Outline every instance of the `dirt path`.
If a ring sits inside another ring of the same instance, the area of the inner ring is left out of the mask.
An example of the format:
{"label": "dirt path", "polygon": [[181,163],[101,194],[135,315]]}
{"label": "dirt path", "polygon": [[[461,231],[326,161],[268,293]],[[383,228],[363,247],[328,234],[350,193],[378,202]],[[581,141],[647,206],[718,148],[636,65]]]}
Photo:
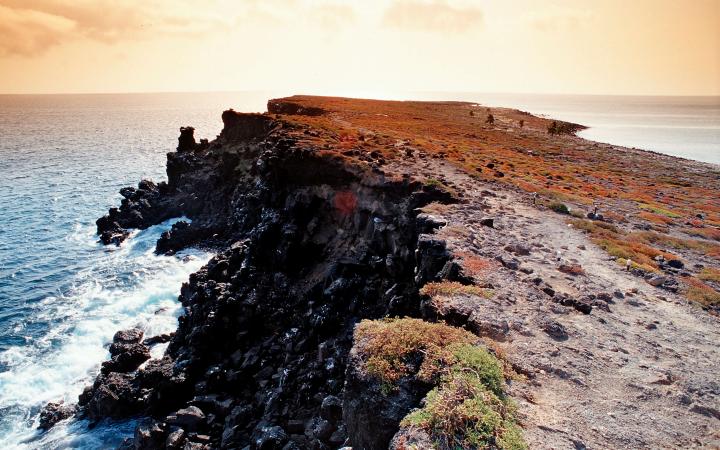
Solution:
{"label": "dirt path", "polygon": [[[494,288],[492,299],[456,298],[458,307],[472,307],[478,317],[476,329],[487,330],[519,372],[527,374],[527,380],[514,382],[511,391],[517,402],[531,448],[564,449],[651,448],[720,448],[720,321],[675,294],[653,287],[624,270],[603,251],[591,243],[583,233],[567,225],[565,216],[534,208],[527,196],[480,184],[443,161],[431,160],[424,162],[424,176],[435,178],[463,193],[466,202],[432,212],[448,223],[438,234],[448,241],[449,249],[495,261],[498,256],[508,264],[499,265],[488,275],[475,276]],[[561,298],[593,303],[592,313],[584,315],[575,308],[557,303]],[[586,275],[570,276],[557,270],[560,263],[581,265]],[[494,229],[480,225],[481,218],[494,217]],[[543,290],[549,288],[555,293],[551,296]]]}

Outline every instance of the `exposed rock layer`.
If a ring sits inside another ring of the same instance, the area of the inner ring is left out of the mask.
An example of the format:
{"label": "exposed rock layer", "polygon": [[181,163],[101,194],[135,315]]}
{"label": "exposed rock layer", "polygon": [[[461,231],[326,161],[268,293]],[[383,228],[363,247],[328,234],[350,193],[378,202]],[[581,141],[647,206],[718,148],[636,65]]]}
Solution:
{"label": "exposed rock layer", "polygon": [[[172,253],[192,245],[214,249],[218,255],[184,285],[180,298],[186,310],[165,357],[133,369],[145,352],[142,346],[166,340],[169,336],[113,346],[131,362],[108,368],[82,396],[83,413],[93,420],[140,414],[150,418],[135,432],[135,448],[330,448],[350,444],[358,448],[385,448],[398,420],[424,395],[426,387],[413,385],[397,403],[356,375],[350,344],[351,327],[358,319],[395,315],[417,315],[463,327],[491,341],[511,369],[526,378],[513,383],[511,395],[518,400],[528,441],[535,446],[565,448],[686,447],[689,443],[710,445],[717,418],[716,343],[718,336],[717,320],[683,304],[675,280],[700,271],[712,256],[683,252],[684,268],[668,255],[652,262],[663,274],[645,282],[638,267],[627,272],[557,213],[546,211],[543,200],[512,190],[513,182],[525,190],[543,186],[581,194],[587,181],[609,189],[607,201],[615,195],[613,181],[597,170],[601,164],[623,172],[622,187],[632,180],[632,190],[676,192],[676,186],[653,176],[679,164],[674,158],[589,143],[571,135],[547,134],[548,121],[511,110],[494,110],[495,124],[480,125],[471,113],[478,105],[455,103],[388,102],[300,97],[269,102],[270,115],[223,113],[224,130],[217,140],[196,142],[192,128],[182,128],[177,151],[168,155],[168,182],[122,189],[122,205],[97,222],[102,241],[120,244],[132,228],[143,228],[183,214],[192,222],[179,222],[158,241],[157,252]],[[606,207],[606,218],[594,211],[580,226],[617,237],[642,224],[624,200],[613,203],[629,222],[623,222]],[[684,163],[683,188],[717,190],[716,173],[699,164]],[[440,278],[456,280],[436,296],[418,298],[417,288]],[[699,196],[666,195],[663,205],[689,212]],[[415,208],[432,200],[448,201],[462,200],[453,206],[432,205],[416,218]],[[717,222],[717,216],[704,215],[691,223],[700,231]],[[427,444],[427,436],[403,434],[395,443]],[[407,173],[424,178],[425,186],[411,180]],[[647,428],[646,416],[663,427]],[[591,179],[576,170],[590,170]],[[521,116],[525,127],[513,125]],[[702,249],[716,248],[704,241]]]}
{"label": "exposed rock layer", "polygon": [[[168,154],[168,183],[141,182],[137,189],[123,188],[123,204],[98,221],[98,231],[104,243],[121,243],[130,228],[144,228],[175,216],[186,216],[193,222],[179,221],[158,240],[157,252],[172,253],[192,245],[216,249],[218,254],[183,286],[180,298],[185,310],[165,357],[133,373],[144,352],[139,342],[116,337],[114,358],[103,365],[103,372],[79,401],[92,420],[142,414],[153,418],[136,433],[133,444],[147,449],[167,440],[192,441],[202,446],[232,448],[337,448],[348,440],[341,402],[353,326],[359,319],[420,314],[417,285],[440,276],[456,277],[442,242],[424,238],[418,246],[418,229],[429,231],[427,220],[416,221],[416,208],[434,200],[451,201],[447,193],[405,178],[389,182],[383,175],[362,169],[352,161],[318,153],[311,148],[297,146],[288,133],[289,124],[267,116],[226,111],[222,116],[225,127],[216,142],[196,144],[191,127],[182,128],[177,152]],[[410,402],[390,420],[386,435],[372,438],[386,447]],[[320,112],[271,101],[270,110],[292,114],[316,114]],[[358,437],[369,430],[353,430]]]}

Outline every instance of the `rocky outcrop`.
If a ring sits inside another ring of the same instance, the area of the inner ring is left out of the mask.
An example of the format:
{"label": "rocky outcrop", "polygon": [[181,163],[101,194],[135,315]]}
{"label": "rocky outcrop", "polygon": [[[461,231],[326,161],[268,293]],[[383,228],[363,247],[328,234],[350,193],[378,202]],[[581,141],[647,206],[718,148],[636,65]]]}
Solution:
{"label": "rocky outcrop", "polygon": [[287,99],[275,99],[268,102],[268,112],[275,114],[302,115],[313,116],[317,116],[321,115],[325,112],[322,108],[302,105],[299,103],[291,101]]}
{"label": "rocky outcrop", "polygon": [[130,372],[135,370],[144,362],[150,358],[150,349],[146,344],[141,342],[143,335],[142,330],[135,329],[116,332],[109,350],[112,358],[102,364],[101,373],[106,374],[113,372]]}
{"label": "rocky outcrop", "polygon": [[357,353],[357,348],[352,349],[348,366],[344,396],[345,400],[343,405],[344,419],[348,431],[353,438],[352,442],[353,448],[369,450],[376,450],[387,449],[389,444],[397,432],[400,422],[413,408],[417,406],[429,389],[429,386],[411,377],[401,380],[392,389],[384,390],[381,382],[374,378],[369,376],[363,371],[364,363]]}
{"label": "rocky outcrop", "polygon": [[74,415],[77,409],[75,405],[65,404],[63,400],[58,402],[50,402],[41,410],[39,418],[38,428],[42,430],[47,430],[57,423]]}
{"label": "rocky outcrop", "polygon": [[[141,182],[138,188],[122,189],[123,203],[98,221],[98,231],[104,243],[119,244],[132,228],[143,228],[180,215],[191,220],[178,222],[158,240],[157,252],[170,254],[192,245],[213,248],[218,254],[183,285],[180,297],[184,312],[164,358],[141,365],[149,354],[140,334],[130,331],[117,334],[110,349],[112,359],[103,364],[103,371],[79,399],[84,412],[92,421],[141,414],[151,419],[139,427],[133,441],[136,448],[154,448],[162,442],[199,448],[336,448],[370,430],[347,429],[346,414],[371,415],[365,404],[348,413],[342,399],[354,323],[361,319],[420,314],[417,284],[456,272],[442,243],[418,243],[418,227],[427,232],[435,225],[424,219],[416,222],[416,208],[432,201],[453,201],[447,192],[404,178],[391,181],[345,157],[296,143],[294,125],[268,116],[227,111],[222,114],[224,128],[215,142],[196,144],[191,127],[182,128],[177,152],[168,154],[168,183]],[[269,111],[295,115],[321,113],[270,102]],[[387,444],[395,432],[403,407],[387,422],[395,425],[379,438]],[[416,403],[421,392],[411,396]]]}

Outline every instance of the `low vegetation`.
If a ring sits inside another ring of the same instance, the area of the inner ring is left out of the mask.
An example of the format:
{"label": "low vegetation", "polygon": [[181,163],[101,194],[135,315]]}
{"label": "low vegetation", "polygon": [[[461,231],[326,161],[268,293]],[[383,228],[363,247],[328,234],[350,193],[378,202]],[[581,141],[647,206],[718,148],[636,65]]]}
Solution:
{"label": "low vegetation", "polygon": [[558,202],[553,202],[548,205],[549,209],[550,209],[556,212],[556,213],[568,215],[570,214],[570,210],[566,204]]}
{"label": "low vegetation", "polygon": [[420,294],[432,297],[441,296],[470,295],[487,298],[491,297],[493,293],[492,290],[473,285],[465,285],[458,282],[443,281],[441,282],[432,282],[427,284],[420,289]]}
{"label": "low vegetation", "polygon": [[654,248],[646,243],[652,241],[641,233],[625,233],[614,225],[598,221],[577,219],[569,221],[574,227],[588,233],[593,242],[617,259],[618,263],[624,266],[627,260],[631,260],[634,268],[649,272],[659,272],[659,266],[655,258],[661,256],[666,259],[679,259],[676,255]]}
{"label": "low vegetation", "polygon": [[699,237],[710,240],[720,241],[720,229],[716,228],[702,228],[696,227],[698,228],[687,228],[684,230],[686,234],[693,236]]}
{"label": "low vegetation", "polygon": [[698,273],[698,278],[705,281],[709,281],[713,282],[720,283],[720,269],[707,267],[709,268],[704,268]]}
{"label": "low vegetation", "polygon": [[649,211],[657,215],[665,216],[669,218],[678,218],[682,216],[680,214],[660,206],[645,203],[641,203],[639,206],[641,209]]}
{"label": "low vegetation", "polygon": [[440,180],[435,178],[429,178],[425,179],[424,183],[426,186],[433,187],[442,191],[454,197],[457,196],[457,191],[452,187]]}
{"label": "low vegetation", "polygon": [[[367,372],[387,384],[393,384],[403,377],[413,375],[421,380],[436,385],[425,397],[422,407],[413,411],[403,419],[400,426],[420,428],[429,434],[437,448],[449,450],[463,448],[519,450],[527,448],[520,429],[515,420],[515,406],[503,392],[504,382],[502,367],[497,358],[478,345],[478,338],[465,330],[440,324],[405,318],[376,321],[363,321],[356,328],[355,337],[358,348],[365,358]],[[419,369],[414,374],[413,363],[420,355],[422,359]]]}
{"label": "low vegetation", "polygon": [[687,284],[687,288],[685,293],[689,300],[699,303],[705,306],[715,306],[720,305],[720,293],[696,278],[690,277],[685,277],[684,280]]}
{"label": "low vegetation", "polygon": [[492,272],[492,270],[496,263],[488,259],[480,257],[470,252],[462,251],[463,252],[458,252],[454,255],[461,259],[463,270],[465,274],[479,279],[483,279]]}
{"label": "low vegetation", "polygon": [[[566,134],[579,130],[575,125],[534,116],[515,110],[495,108],[485,113],[492,114],[494,123],[525,123],[511,133],[497,127],[483,125],[487,118],[470,104],[429,104],[425,102],[398,102],[297,96],[291,100],[307,107],[318,107],[333,113],[325,116],[293,116],[285,119],[298,126],[296,137],[309,147],[340,155],[381,155],[374,160],[390,161],[400,158],[430,158],[443,160],[458,167],[477,180],[514,186],[526,192],[539,194],[538,203],[549,206],[556,212],[580,219],[595,205],[601,205],[600,214],[616,223],[645,226],[647,231],[633,232],[588,225],[584,229],[593,241],[614,256],[621,265],[632,259],[633,268],[655,273],[661,269],[654,257],[677,258],[679,253],[693,252],[720,260],[720,179],[716,170],[694,167],[690,170],[679,170],[677,161],[671,158],[648,158],[644,152],[624,151],[610,145],[570,138]],[[337,147],[327,147],[328,137],[336,137]],[[375,130],[360,139],[358,130]],[[444,184],[439,180],[427,180],[441,189]],[[304,134],[306,126],[321,132]],[[370,167],[369,158],[360,163]],[[662,239],[647,232],[667,236]]]}

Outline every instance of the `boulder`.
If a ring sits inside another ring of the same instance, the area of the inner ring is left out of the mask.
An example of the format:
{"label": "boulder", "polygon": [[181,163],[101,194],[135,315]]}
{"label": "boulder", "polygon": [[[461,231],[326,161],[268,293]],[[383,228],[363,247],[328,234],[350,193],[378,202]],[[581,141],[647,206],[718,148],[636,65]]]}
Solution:
{"label": "boulder", "polygon": [[165,441],[165,448],[173,450],[182,448],[185,441],[185,432],[182,428],[178,428],[173,431],[169,433]]}
{"label": "boulder", "polygon": [[152,450],[162,448],[165,441],[165,431],[162,423],[152,420],[148,421],[145,421],[136,427],[133,442],[135,450]]}
{"label": "boulder", "polygon": [[143,363],[151,357],[149,347],[141,343],[125,345],[114,351],[118,352],[113,356],[111,360],[102,363],[101,372],[105,374],[112,372],[131,372],[137,369]]}
{"label": "boulder", "polygon": [[126,344],[130,344],[139,343],[142,339],[144,333],[141,329],[137,328],[133,328],[131,329],[123,330],[116,332],[113,338],[113,344],[121,345]]}
{"label": "boulder", "polygon": [[494,228],[494,219],[492,218],[484,218],[480,220],[480,225],[485,226],[490,228]]}
{"label": "boulder", "polygon": [[67,405],[62,400],[58,402],[50,402],[44,406],[40,413],[38,428],[44,430],[50,429],[53,426],[60,421],[70,417],[75,414],[77,407],[74,405]]}
{"label": "boulder", "polygon": [[142,408],[142,402],[140,386],[132,374],[110,372],[106,375],[100,375],[93,386],[82,393],[79,399],[79,405],[84,406],[90,420],[95,422],[104,418],[123,418],[138,413]]}
{"label": "boulder", "polygon": [[514,254],[520,256],[526,256],[530,254],[530,248],[522,244],[518,243],[514,243],[508,245],[504,248],[506,251]]}
{"label": "boulder", "polygon": [[195,431],[204,426],[206,417],[202,410],[195,406],[189,406],[189,407],[181,409],[170,415],[166,419],[167,423],[181,427],[188,431]]}
{"label": "boulder", "polygon": [[485,316],[484,314],[472,314],[468,323],[468,328],[476,335],[490,338],[497,341],[505,341],[510,331],[510,327],[508,321],[501,318],[489,316]]}
{"label": "boulder", "polygon": [[569,336],[564,326],[557,321],[549,320],[545,320],[541,325],[542,330],[551,337],[556,340],[561,341],[568,340]]}
{"label": "boulder", "polygon": [[646,279],[646,282],[651,285],[657,287],[661,286],[666,281],[666,277],[660,275],[656,275],[650,277]]}
{"label": "boulder", "polygon": [[331,395],[324,398],[321,405],[321,417],[326,420],[332,423],[338,423],[342,418],[342,401],[340,398]]}
{"label": "boulder", "polygon": [[141,343],[144,332],[139,329],[135,328],[133,329],[119,331],[114,335],[112,344],[110,346],[109,351],[112,356],[111,360],[103,362],[101,370],[102,374],[107,374],[111,372],[131,372],[135,370],[144,362],[151,357],[149,349],[145,344]]}

